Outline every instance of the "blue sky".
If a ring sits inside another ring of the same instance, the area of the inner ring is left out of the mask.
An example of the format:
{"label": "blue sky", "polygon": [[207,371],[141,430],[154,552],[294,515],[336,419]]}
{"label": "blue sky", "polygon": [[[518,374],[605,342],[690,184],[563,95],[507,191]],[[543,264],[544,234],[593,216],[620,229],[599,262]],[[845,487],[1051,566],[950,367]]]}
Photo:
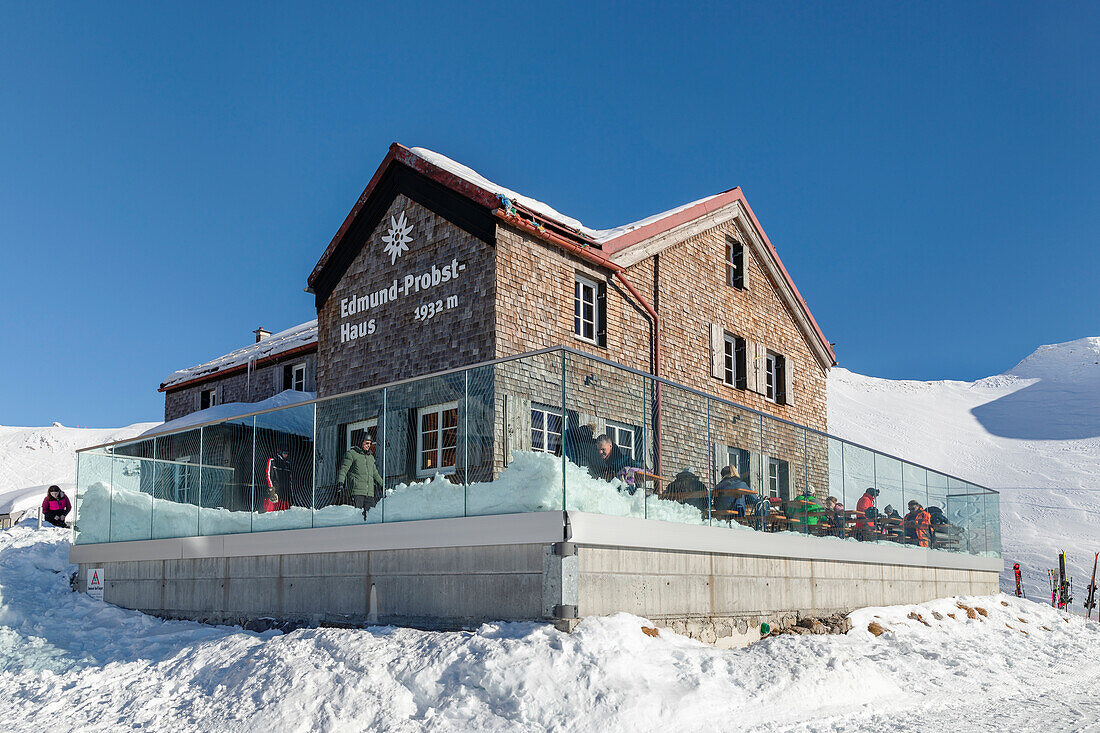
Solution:
{"label": "blue sky", "polygon": [[159,382],[171,372],[247,344],[258,324],[277,331],[314,317],[304,280],[393,141],[436,149],[597,228],[620,224],[740,184],[845,367],[883,377],[972,379],[1006,370],[1038,345],[1100,334],[1097,233],[1100,229],[1100,112],[1097,4],[867,4],[706,3],[685,11],[674,4],[406,4],[190,4],[174,8],[145,4],[7,3],[0,10],[0,350],[0,425],[119,425],[162,416]]}

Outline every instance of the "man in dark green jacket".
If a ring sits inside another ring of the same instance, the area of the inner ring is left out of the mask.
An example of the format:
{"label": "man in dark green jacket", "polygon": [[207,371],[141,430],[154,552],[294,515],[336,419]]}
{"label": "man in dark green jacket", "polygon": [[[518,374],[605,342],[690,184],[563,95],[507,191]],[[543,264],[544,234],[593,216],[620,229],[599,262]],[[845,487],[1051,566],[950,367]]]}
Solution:
{"label": "man in dark green jacket", "polygon": [[[342,493],[346,490],[350,496],[352,504],[357,508],[363,510],[365,516],[367,511],[375,506],[380,498],[384,482],[376,467],[375,459],[372,454],[373,442],[365,437],[360,446],[354,446],[345,453],[339,468],[337,478],[338,491]],[[378,487],[377,493],[374,486]]]}

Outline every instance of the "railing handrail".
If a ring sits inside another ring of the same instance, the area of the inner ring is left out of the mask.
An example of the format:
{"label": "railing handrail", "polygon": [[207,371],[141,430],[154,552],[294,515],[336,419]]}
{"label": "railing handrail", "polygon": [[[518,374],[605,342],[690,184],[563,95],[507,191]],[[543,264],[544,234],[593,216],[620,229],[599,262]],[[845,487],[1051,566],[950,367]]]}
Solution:
{"label": "railing handrail", "polygon": [[474,364],[456,367],[323,397],[317,397],[292,404],[264,409],[216,419],[179,428],[147,433],[133,438],[118,440],[79,449],[75,452],[80,453],[107,448],[118,445],[129,445],[140,441],[184,432],[218,424],[237,421],[247,418],[351,397],[420,381],[483,368],[522,359],[535,357],[557,352],[567,353],[606,365],[704,398],[713,400],[738,410],[772,420],[891,459],[965,483],[972,487],[980,489],[986,494],[1000,494],[997,491],[962,478],[871,447],[740,404],[728,399],[642,371],[566,345],[558,345],[538,350],[503,357]]}

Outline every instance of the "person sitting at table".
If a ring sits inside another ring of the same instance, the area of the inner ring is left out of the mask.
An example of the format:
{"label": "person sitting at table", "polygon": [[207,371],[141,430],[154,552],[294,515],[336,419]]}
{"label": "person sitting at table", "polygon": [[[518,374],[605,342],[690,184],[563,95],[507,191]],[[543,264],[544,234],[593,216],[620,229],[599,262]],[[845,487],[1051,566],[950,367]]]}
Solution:
{"label": "person sitting at table", "polygon": [[578,425],[566,430],[563,441],[566,458],[578,466],[585,468],[591,468],[597,461],[596,437],[595,433],[596,427],[595,422],[584,425]]}
{"label": "person sitting at table", "polygon": [[721,469],[720,481],[715,487],[713,503],[714,509],[719,512],[730,511],[737,517],[746,517],[746,495],[736,495],[732,490],[739,489],[747,491],[750,486],[738,476],[734,476],[732,467],[727,465]]}
{"label": "person sitting at table", "polygon": [[906,538],[914,542],[921,547],[930,547],[931,520],[928,512],[915,500],[910,500],[908,504],[909,511],[904,520],[903,524]]}
{"label": "person sitting at table", "polygon": [[857,519],[856,525],[860,539],[868,539],[870,534],[874,532],[876,527],[875,522],[878,513],[875,504],[876,499],[879,494],[879,490],[873,487],[869,487],[860,498],[857,502],[856,511],[862,512],[863,516]]}
{"label": "person sitting at table", "polygon": [[589,468],[590,473],[593,477],[611,481],[617,478],[624,479],[627,468],[636,468],[634,461],[621,451],[608,435],[604,434],[599,436],[595,441],[596,451],[594,462]]}
{"label": "person sitting at table", "polygon": [[931,506],[926,508],[931,520],[933,527],[940,526],[951,525],[943,511],[939,506]]}
{"label": "person sitting at table", "polygon": [[800,526],[815,527],[821,520],[823,507],[819,499],[813,492],[813,486],[807,486],[802,492],[789,503],[787,515],[793,524],[797,522]]}
{"label": "person sitting at table", "polygon": [[845,522],[844,508],[835,496],[828,496],[825,501],[823,510],[824,512],[823,520],[837,530],[843,529]]}
{"label": "person sitting at table", "polygon": [[891,506],[893,505],[887,504],[882,513],[882,518],[887,519],[892,519],[901,520],[902,518],[898,512]]}
{"label": "person sitting at table", "polygon": [[[685,468],[678,473],[668,485],[665,491],[666,498],[696,507],[704,515],[707,510],[707,504],[706,487],[696,474]],[[702,492],[703,496],[677,497],[687,493],[698,494]]]}

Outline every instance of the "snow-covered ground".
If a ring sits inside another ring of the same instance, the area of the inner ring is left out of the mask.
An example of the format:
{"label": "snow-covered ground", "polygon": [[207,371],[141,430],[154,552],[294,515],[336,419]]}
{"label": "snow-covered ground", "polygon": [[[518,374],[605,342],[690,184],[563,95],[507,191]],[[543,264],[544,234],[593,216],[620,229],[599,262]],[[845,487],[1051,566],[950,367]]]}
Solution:
{"label": "snow-covered ground", "polygon": [[[915,606],[861,609],[852,614],[853,631],[843,636],[789,636],[767,639],[744,650],[718,650],[664,631],[654,638],[641,632],[649,621],[624,614],[586,621],[570,636],[539,624],[490,624],[472,632],[444,633],[392,628],[301,630],[285,634],[164,621],[101,603],[69,590],[68,532],[24,524],[0,533],[0,707],[9,730],[331,730],[718,731],[722,730],[1069,731],[1100,730],[1100,625],[1009,596],[945,599]],[[1058,547],[1070,549],[1074,573],[1083,581],[1085,554],[1100,548],[1100,481],[1099,338],[1042,348],[1008,373],[971,383],[888,381],[835,370],[829,384],[830,428],[840,435],[1001,490],[1006,561],[1022,560],[1030,596],[1044,598],[1045,574]],[[79,431],[66,428],[0,428],[0,495],[73,480],[73,448],[138,435],[149,424],[112,431]],[[887,630],[876,638],[867,628],[873,621]]]}
{"label": "snow-covered ground", "polygon": [[1013,590],[1012,562],[1021,562],[1027,597],[1049,599],[1048,568],[1056,568],[1058,550],[1067,550],[1078,610],[1092,570],[1093,554],[1100,550],[1100,338],[1095,337],[1041,347],[1008,372],[973,382],[947,381],[925,382],[877,379],[834,368],[828,383],[829,430],[838,436],[939,469],[1001,492],[1002,541],[1006,568],[1001,581],[1002,590]]}
{"label": "snow-covered ground", "polygon": [[0,426],[0,514],[25,510],[40,504],[49,485],[56,484],[62,487],[71,497],[76,468],[75,451],[79,448],[130,438],[152,427],[155,423],[141,423],[122,428],[95,429],[66,427],[54,422],[52,427],[16,427]]}
{"label": "snow-covered ground", "polygon": [[[1085,730],[1100,717],[1100,669],[1094,662],[1100,647],[1100,625],[1006,596],[947,599],[915,606],[863,609],[853,614],[854,631],[842,636],[783,636],[740,650],[719,650],[663,630],[655,639],[641,632],[648,621],[625,614],[588,620],[569,636],[542,624],[492,623],[472,632],[444,633],[392,628],[299,630],[285,635],[161,620],[101,603],[70,591],[67,533],[22,525],[0,534],[0,703],[9,731],[114,730],[282,731],[313,730],[462,731],[477,730],[568,731],[883,730]],[[877,638],[867,630],[872,621],[888,630]]]}

